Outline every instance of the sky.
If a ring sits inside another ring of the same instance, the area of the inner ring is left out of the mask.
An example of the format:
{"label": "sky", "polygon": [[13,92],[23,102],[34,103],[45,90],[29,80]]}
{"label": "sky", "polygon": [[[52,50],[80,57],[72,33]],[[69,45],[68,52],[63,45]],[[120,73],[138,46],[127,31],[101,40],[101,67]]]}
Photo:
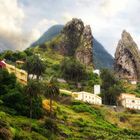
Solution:
{"label": "sky", "polygon": [[37,40],[47,29],[53,25],[58,24],[65,24],[73,18],[78,18],[82,19],[85,25],[90,25],[92,30],[93,35],[106,49],[110,54],[114,55],[117,45],[118,41],[121,37],[121,34],[124,29],[130,33],[137,44],[140,46],[140,20],[139,16],[140,12],[140,0],[0,0],[0,49],[11,49],[22,50],[26,48],[33,42]]}

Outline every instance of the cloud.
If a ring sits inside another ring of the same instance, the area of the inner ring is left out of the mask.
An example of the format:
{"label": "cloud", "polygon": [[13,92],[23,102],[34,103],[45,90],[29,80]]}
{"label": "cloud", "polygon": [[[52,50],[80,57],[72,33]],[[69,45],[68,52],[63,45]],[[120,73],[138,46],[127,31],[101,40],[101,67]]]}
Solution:
{"label": "cloud", "polygon": [[96,2],[92,0],[74,0],[76,1],[76,5],[79,6],[89,6],[92,2]]}
{"label": "cloud", "polygon": [[21,10],[18,6],[17,0],[4,0],[0,2],[0,29],[10,32],[14,32],[17,33],[21,32],[21,27],[20,27],[24,18],[25,15],[24,14],[22,10],[22,8]]}
{"label": "cloud", "polygon": [[38,0],[1,0],[0,7],[0,49],[7,46],[12,49],[23,49],[29,46],[29,44],[39,38],[41,34],[47,30],[51,26],[55,24],[64,24],[73,18],[73,17],[80,18],[87,24],[91,25],[93,36],[102,43],[109,52],[113,55],[115,51],[118,40],[120,39],[122,30],[125,29],[130,33],[138,45],[140,45],[140,27],[139,29],[140,21],[139,17],[140,9],[140,0],[132,0],[134,1],[126,0],[68,0],[53,0],[55,1],[50,0],[46,0],[42,1]]}
{"label": "cloud", "polygon": [[21,46],[18,45],[19,40],[22,40],[22,24],[25,16],[23,11],[18,5],[17,0],[4,0],[0,2],[0,34],[1,48],[20,49],[21,49]]}
{"label": "cloud", "polygon": [[58,22],[54,20],[49,20],[46,18],[45,18],[41,20],[33,27],[32,28],[32,29],[30,33],[30,41],[31,43],[37,40],[44,32],[45,31],[50,27],[53,25],[59,24],[58,23]]}
{"label": "cloud", "polygon": [[[28,14],[26,12],[25,14],[25,9],[23,9],[20,5],[18,0],[3,0],[0,4],[0,51],[6,49],[18,50],[22,50],[28,47],[34,41],[39,38],[44,31],[52,25],[56,24],[58,23],[54,20],[48,20],[47,18],[39,19],[36,24],[36,22],[30,26],[30,21],[28,21]],[[26,2],[26,7],[28,4],[26,0]],[[29,17],[31,19],[33,19],[33,17]]]}
{"label": "cloud", "polygon": [[103,0],[100,6],[101,6],[101,10],[104,15],[104,16],[108,16],[111,17],[116,15],[120,12],[124,10],[128,3],[128,0],[122,0],[124,1],[120,0]]}
{"label": "cloud", "polygon": [[66,12],[62,15],[63,21],[64,23],[70,21],[73,17],[73,15],[69,14],[71,13]]}

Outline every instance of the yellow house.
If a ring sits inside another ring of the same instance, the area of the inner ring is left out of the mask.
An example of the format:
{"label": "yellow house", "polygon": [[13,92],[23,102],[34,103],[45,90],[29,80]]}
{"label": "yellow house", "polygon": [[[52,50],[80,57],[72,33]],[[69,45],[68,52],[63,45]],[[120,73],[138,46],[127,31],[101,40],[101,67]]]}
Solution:
{"label": "yellow house", "polygon": [[136,97],[137,96],[133,94],[123,93],[122,93],[119,98],[119,100],[122,106],[126,108],[135,109],[140,110],[140,98]]}
{"label": "yellow house", "polygon": [[27,83],[27,74],[28,76],[27,72],[21,69],[19,69],[12,65],[5,63],[6,65],[6,69],[7,69],[9,73],[14,73],[17,79],[17,81],[18,81],[22,84],[26,85]]}

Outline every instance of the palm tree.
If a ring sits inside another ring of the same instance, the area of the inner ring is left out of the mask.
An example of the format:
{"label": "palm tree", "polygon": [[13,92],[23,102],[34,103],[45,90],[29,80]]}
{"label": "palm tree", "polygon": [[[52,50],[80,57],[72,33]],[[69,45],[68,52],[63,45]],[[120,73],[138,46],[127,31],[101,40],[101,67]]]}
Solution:
{"label": "palm tree", "polygon": [[25,87],[25,91],[28,97],[29,97],[30,103],[30,113],[29,114],[30,118],[32,118],[33,106],[33,98],[37,98],[41,92],[40,87],[40,83],[38,81],[34,80],[31,80],[27,83],[29,84]]}
{"label": "palm tree", "polygon": [[[29,112],[30,110],[29,114],[29,117],[32,118],[33,116],[33,99],[37,98],[35,99],[37,99],[41,91],[40,87],[40,83],[36,80],[30,80],[29,82],[28,80],[28,85],[25,87],[25,91],[27,95],[28,99],[29,97],[30,107]],[[29,131],[33,130],[32,129],[32,123],[30,123],[30,126]]]}
{"label": "palm tree", "polygon": [[33,67],[32,71],[33,69],[33,75],[34,73],[37,77],[37,80],[39,80],[39,79],[42,74],[43,72],[44,74],[45,68],[45,67],[43,63],[39,58],[38,56],[34,56]]}
{"label": "palm tree", "polygon": [[58,97],[60,93],[59,90],[58,86],[56,84],[55,78],[53,77],[51,77],[49,81],[46,83],[45,84],[45,97],[50,99],[50,117],[52,114],[52,103],[54,99]]}

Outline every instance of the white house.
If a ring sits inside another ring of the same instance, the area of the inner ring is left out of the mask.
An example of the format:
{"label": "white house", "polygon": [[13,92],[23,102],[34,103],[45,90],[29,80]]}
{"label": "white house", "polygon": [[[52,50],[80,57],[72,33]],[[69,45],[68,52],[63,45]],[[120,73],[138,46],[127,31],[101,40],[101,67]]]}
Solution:
{"label": "white house", "polygon": [[137,81],[135,80],[133,80],[129,82],[133,85],[136,85],[137,83]]}
{"label": "white house", "polygon": [[73,92],[72,95],[76,100],[79,100],[90,103],[90,104],[94,104],[101,105],[102,104],[102,100],[101,97],[98,96],[94,94],[82,91],[83,92]]}
{"label": "white house", "polygon": [[96,75],[100,76],[100,70],[99,69],[95,69],[94,71],[93,69],[93,73],[98,74]]}
{"label": "white house", "polygon": [[94,94],[96,95],[100,94],[101,89],[100,86],[101,85],[94,85]]}
{"label": "white house", "polygon": [[119,98],[119,100],[122,106],[126,108],[135,109],[136,109],[140,110],[140,98],[137,97],[133,94],[122,93]]}

